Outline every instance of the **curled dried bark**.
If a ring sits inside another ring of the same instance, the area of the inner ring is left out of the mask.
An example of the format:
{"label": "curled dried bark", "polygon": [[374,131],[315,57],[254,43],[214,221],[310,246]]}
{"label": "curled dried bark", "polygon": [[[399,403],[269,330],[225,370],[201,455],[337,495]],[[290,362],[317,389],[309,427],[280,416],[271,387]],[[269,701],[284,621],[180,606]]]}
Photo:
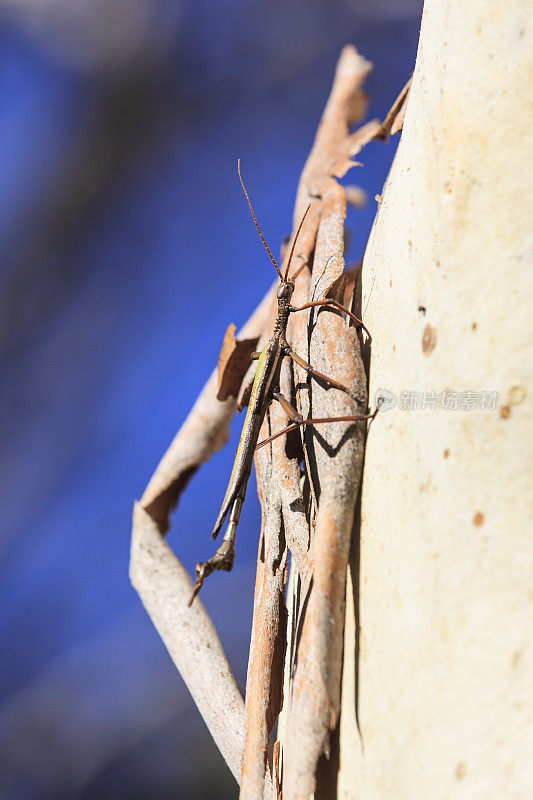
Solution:
{"label": "curled dried bark", "polygon": [[377,138],[385,139],[390,135],[394,135],[402,130],[410,91],[412,83],[412,76],[404,86],[396,99],[382,124]]}

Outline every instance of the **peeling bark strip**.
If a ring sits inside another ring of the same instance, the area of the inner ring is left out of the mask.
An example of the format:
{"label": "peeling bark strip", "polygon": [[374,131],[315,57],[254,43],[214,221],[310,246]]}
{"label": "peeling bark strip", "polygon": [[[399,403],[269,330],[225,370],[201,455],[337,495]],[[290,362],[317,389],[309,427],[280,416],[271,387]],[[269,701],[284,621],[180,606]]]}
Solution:
{"label": "peeling bark strip", "polygon": [[[339,716],[346,572],[354,513],[361,476],[365,431],[365,424],[333,423],[304,431],[305,445],[318,504],[314,534],[313,578],[296,653],[296,670],[292,683],[292,693],[287,718],[283,758],[283,792],[292,799],[307,798],[314,792],[316,771],[320,755],[328,752],[329,738]],[[315,314],[308,359],[320,369],[343,381],[353,389],[351,396],[334,388],[326,389],[316,382],[309,383],[308,401],[310,417],[357,415],[366,407],[366,380],[356,330],[347,326],[339,314]],[[332,181],[324,199],[322,216],[318,233],[311,296],[319,296],[339,275],[343,267],[343,234],[346,203],[343,189]]]}
{"label": "peeling bark strip", "polygon": [[412,76],[402,89],[395,101],[381,126],[378,138],[385,139],[390,135],[394,135],[402,130],[410,91],[412,83]]}
{"label": "peeling bark strip", "polygon": [[[307,470],[318,506],[316,521],[310,527],[300,486],[298,461],[287,456],[283,438],[256,454],[258,490],[263,510],[265,563],[259,562],[247,688],[246,738],[240,800],[255,800],[262,797],[272,720],[271,687],[279,684],[281,679],[275,657],[274,616],[282,611],[285,624],[285,602],[279,603],[279,573],[271,575],[265,592],[269,527],[273,518],[277,523],[278,553],[286,538],[301,579],[300,615],[309,591],[296,657],[296,674],[288,679],[289,697],[284,697],[284,730],[281,734],[282,794],[289,799],[309,798],[315,788],[315,775],[320,755],[327,750],[329,736],[339,714],[344,618],[345,580],[354,510],[361,476],[365,424],[333,423],[315,428],[302,429]],[[296,254],[310,265],[296,283],[294,306],[324,297],[344,272],[344,227],[347,197],[333,175],[342,175],[355,163],[351,159],[360,148],[382,130],[379,121],[371,122],[352,135],[351,126],[366,113],[367,102],[361,86],[371,67],[352,47],[345,48],[341,56],[330,96],[299,184],[294,217],[295,230],[311,198],[316,198],[301,233]],[[318,369],[353,388],[352,394],[322,386],[294,364],[293,384],[303,387],[297,392],[297,405],[304,418],[361,414],[367,409],[366,382],[356,331],[348,326],[339,314],[315,310],[290,316],[288,338],[295,351]],[[270,433],[286,425],[280,408],[274,403],[270,410]],[[290,367],[281,375],[283,393],[290,397]],[[290,673],[293,655],[291,650],[286,669]]]}
{"label": "peeling bark strip", "polygon": [[[255,588],[254,613],[246,691],[246,739],[244,751],[240,797],[248,800],[265,796],[265,769],[269,752],[270,736],[283,704],[284,661],[287,636],[287,612],[285,598],[287,568],[287,542],[292,548],[293,557],[306,575],[310,576],[311,566],[308,553],[309,533],[300,486],[300,475],[298,459],[288,457],[283,439],[277,439],[271,446],[257,451],[255,461],[259,495],[263,513],[262,530]],[[269,410],[269,425],[264,424],[264,433],[284,427],[287,419],[280,406],[274,403]],[[286,397],[290,397],[292,376],[289,361],[285,360],[279,381],[281,390]]]}

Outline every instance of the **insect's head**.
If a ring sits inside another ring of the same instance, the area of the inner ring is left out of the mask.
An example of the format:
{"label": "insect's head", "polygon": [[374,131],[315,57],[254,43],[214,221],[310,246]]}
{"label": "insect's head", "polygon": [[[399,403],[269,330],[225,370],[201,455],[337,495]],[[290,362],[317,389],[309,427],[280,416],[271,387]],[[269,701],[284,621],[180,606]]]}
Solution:
{"label": "insect's head", "polygon": [[295,287],[294,280],[290,279],[281,281],[278,287],[277,292],[277,296],[278,300],[284,299],[288,302],[291,298]]}

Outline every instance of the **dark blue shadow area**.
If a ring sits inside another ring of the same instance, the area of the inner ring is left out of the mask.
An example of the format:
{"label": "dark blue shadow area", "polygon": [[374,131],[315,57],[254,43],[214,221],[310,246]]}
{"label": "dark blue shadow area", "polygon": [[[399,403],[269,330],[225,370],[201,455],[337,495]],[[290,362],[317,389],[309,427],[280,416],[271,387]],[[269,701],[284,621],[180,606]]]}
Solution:
{"label": "dark blue shadow area", "polygon": [[[231,4],[156,1],[145,20],[147,35],[113,62],[73,21],[63,31],[15,12],[0,19],[0,318],[2,448],[0,458],[2,520],[0,524],[0,796],[9,800],[41,798],[234,797],[235,787],[128,580],[131,508],[214,367],[227,323],[243,324],[276,276],[249,216],[235,172],[238,155],[260,222],[275,253],[289,231],[296,185],[327,97],[340,47],[351,40],[376,65],[367,87],[372,99],[370,116],[383,116],[414,67],[420,6],[414,2],[400,19],[385,1],[373,14],[340,2],[271,4],[244,0]],[[231,574],[213,575],[203,591],[240,685],[244,685],[260,515],[253,477],[239,529],[237,566]],[[209,535],[226,486],[243,418],[234,419],[231,443],[193,478],[174,515],[170,543],[189,569],[213,552]],[[347,175],[368,192],[368,207],[349,216],[352,235],[348,259],[361,259],[396,142],[371,144],[360,157],[366,166]]]}

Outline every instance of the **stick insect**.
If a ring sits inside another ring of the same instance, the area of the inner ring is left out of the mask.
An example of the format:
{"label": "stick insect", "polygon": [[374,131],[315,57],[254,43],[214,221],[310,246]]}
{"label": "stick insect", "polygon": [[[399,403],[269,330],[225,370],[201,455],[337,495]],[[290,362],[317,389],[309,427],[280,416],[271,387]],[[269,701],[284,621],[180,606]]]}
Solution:
{"label": "stick insect", "polygon": [[[240,160],[238,160],[238,176],[259,235],[280,279],[277,291],[278,310],[272,338],[261,352],[253,352],[251,358],[257,361],[257,369],[253,383],[248,407],[229,482],[211,537],[216,538],[229,514],[227,528],[221,544],[211,559],[196,565],[196,581],[190,601],[189,607],[200,590],[205,578],[216,570],[231,571],[234,562],[236,533],[250,475],[255,450],[301,426],[338,421],[348,422],[373,419],[376,412],[363,415],[305,419],[279,391],[279,382],[282,359],[288,356],[311,376],[341,390],[348,391],[347,387],[316,370],[292,350],[285,336],[290,314],[319,306],[328,306],[346,314],[358,325],[364,327],[363,323],[349,310],[331,297],[312,301],[296,308],[290,303],[295,287],[295,280],[306,265],[306,262],[289,278],[289,272],[299,234],[311,206],[307,207],[296,232],[284,273],[280,269],[266,241],[256,217],[241,175]],[[289,425],[258,444],[261,426],[272,400],[278,401],[290,421]]]}

